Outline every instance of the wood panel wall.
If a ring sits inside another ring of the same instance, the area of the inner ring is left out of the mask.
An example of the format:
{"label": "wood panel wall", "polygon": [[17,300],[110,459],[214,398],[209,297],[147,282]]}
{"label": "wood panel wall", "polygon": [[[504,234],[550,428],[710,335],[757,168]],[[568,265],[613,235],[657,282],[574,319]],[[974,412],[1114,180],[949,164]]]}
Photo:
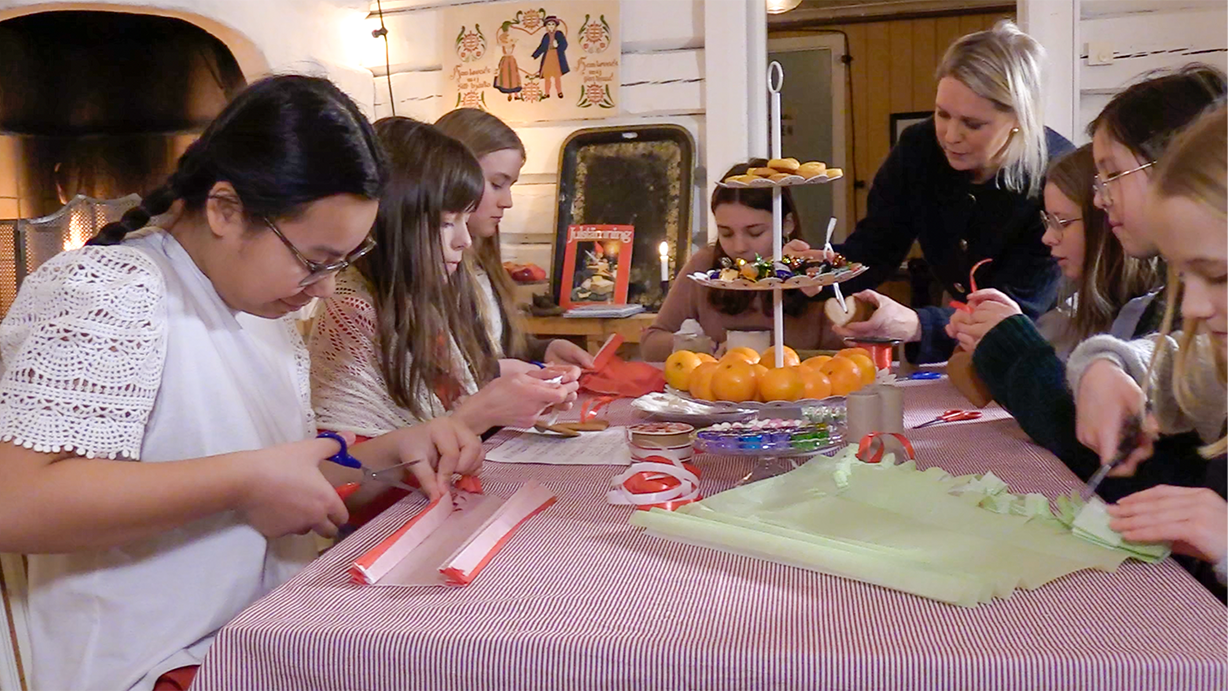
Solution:
{"label": "wood panel wall", "polygon": [[772,31],[770,38],[800,36],[823,32],[843,32],[847,37],[848,54],[852,56],[850,107],[847,112],[846,132],[852,134],[846,149],[851,152],[852,160],[843,163],[848,175],[850,167],[854,184],[847,186],[856,219],[864,218],[867,193],[875,174],[885,159],[890,147],[890,115],[896,113],[932,110],[936,84],[933,74],[948,45],[965,34],[989,28],[999,19],[1011,17],[1000,12],[991,12],[932,18],[901,19],[825,26],[811,30]]}

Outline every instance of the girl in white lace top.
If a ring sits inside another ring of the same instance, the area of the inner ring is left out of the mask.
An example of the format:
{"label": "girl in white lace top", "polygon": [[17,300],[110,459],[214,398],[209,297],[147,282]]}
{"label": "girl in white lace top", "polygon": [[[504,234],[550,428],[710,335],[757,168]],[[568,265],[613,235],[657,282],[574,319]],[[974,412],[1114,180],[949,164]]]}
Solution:
{"label": "girl in white lace top", "polygon": [[[375,249],[339,277],[337,295],[326,302],[311,334],[313,404],[322,427],[373,436],[451,412],[478,434],[496,425],[528,425],[547,407],[568,404],[576,395],[575,373],[537,369],[500,377],[497,354],[482,320],[474,318],[480,311],[476,287],[457,272],[470,241],[464,220],[482,195],[483,179],[477,163],[464,146],[428,125],[401,116],[379,120],[374,127],[389,156],[389,181],[374,228]],[[560,375],[565,379],[560,385],[542,381]]]}
{"label": "girl in white lace top", "polygon": [[[28,278],[0,328],[0,440],[0,551],[28,553],[33,689],[151,689],[162,674],[200,664],[218,628],[316,555],[308,530],[331,536],[348,515],[333,485],[357,477],[323,460],[339,450],[335,441],[315,438],[306,350],[284,315],[332,291],[333,275],[366,249],[384,176],[382,157],[369,125],[352,101],[326,80],[286,75],[259,81],[240,94],[185,152],[171,178],[84,248],[54,257]],[[435,494],[457,466],[470,472],[479,464],[480,443],[464,426],[443,420],[363,443],[353,453],[371,466],[387,467],[403,459],[432,459],[414,468],[424,487]],[[129,236],[178,201],[174,222]]]}

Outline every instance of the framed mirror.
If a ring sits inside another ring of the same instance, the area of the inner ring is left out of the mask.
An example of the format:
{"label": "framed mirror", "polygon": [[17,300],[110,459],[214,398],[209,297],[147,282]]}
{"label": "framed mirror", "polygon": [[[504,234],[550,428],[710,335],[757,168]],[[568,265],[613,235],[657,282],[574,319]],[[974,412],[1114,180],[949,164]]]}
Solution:
{"label": "framed mirror", "polygon": [[692,197],[695,144],[689,132],[679,125],[656,125],[581,129],[570,135],[561,148],[552,263],[552,297],[559,303],[569,226],[578,225],[625,225],[634,227],[630,275],[627,297],[628,303],[649,304],[660,297],[660,243],[667,242],[671,278],[687,261],[690,246]]}

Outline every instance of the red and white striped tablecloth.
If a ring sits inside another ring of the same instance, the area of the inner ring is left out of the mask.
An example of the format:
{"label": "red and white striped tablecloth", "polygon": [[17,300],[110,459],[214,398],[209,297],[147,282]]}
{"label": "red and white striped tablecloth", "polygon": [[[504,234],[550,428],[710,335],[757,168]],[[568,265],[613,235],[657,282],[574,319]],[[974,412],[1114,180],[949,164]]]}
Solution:
{"label": "red and white striped tablecloth", "polygon": [[[193,689],[732,689],[1228,689],[1228,611],[1171,560],[1150,566],[1128,561],[1115,573],[1081,572],[1034,591],[1018,591],[1009,599],[967,609],[809,571],[647,537],[628,524],[629,508],[609,506],[603,497],[615,468],[488,464],[481,474],[486,491],[506,496],[527,479],[535,479],[559,495],[558,502],[522,528],[474,584],[458,589],[354,586],[347,578],[346,565],[408,519],[424,502],[412,498],[390,509],[221,629]],[[953,474],[993,471],[1018,491],[1055,495],[1078,486],[1076,478],[1048,453],[1030,443],[1006,412],[992,405],[981,420],[938,425],[911,434],[921,466],[939,465]],[[906,383],[906,426],[915,425],[964,402],[946,380]],[[700,456],[705,495],[728,488],[752,466],[747,458]],[[627,401],[618,401],[608,415],[615,425],[635,419]]]}

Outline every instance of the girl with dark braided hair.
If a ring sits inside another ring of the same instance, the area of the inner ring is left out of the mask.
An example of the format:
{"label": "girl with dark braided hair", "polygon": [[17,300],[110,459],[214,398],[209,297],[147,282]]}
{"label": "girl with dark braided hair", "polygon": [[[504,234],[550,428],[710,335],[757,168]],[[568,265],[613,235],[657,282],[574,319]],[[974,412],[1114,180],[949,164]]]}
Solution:
{"label": "girl with dark braided hair", "polygon": [[[167,672],[182,680],[203,658],[217,630],[247,605],[300,569],[317,554],[310,530],[330,537],[349,516],[333,485],[357,479],[356,472],[323,461],[340,450],[335,440],[318,438],[310,404],[308,356],[289,315],[312,299],[332,293],[335,274],[371,248],[370,232],[384,185],[385,163],[371,126],[348,97],[325,79],[286,75],[263,79],[242,92],[185,152],[169,180],[82,249],[57,255],[27,279],[0,329],[0,551],[28,553],[34,688],[152,689]],[[437,497],[454,470],[474,471],[481,444],[462,424],[443,418],[383,435],[355,448],[353,454],[376,470],[407,459],[426,492]],[[175,205],[177,213],[164,229],[146,225]]]}

